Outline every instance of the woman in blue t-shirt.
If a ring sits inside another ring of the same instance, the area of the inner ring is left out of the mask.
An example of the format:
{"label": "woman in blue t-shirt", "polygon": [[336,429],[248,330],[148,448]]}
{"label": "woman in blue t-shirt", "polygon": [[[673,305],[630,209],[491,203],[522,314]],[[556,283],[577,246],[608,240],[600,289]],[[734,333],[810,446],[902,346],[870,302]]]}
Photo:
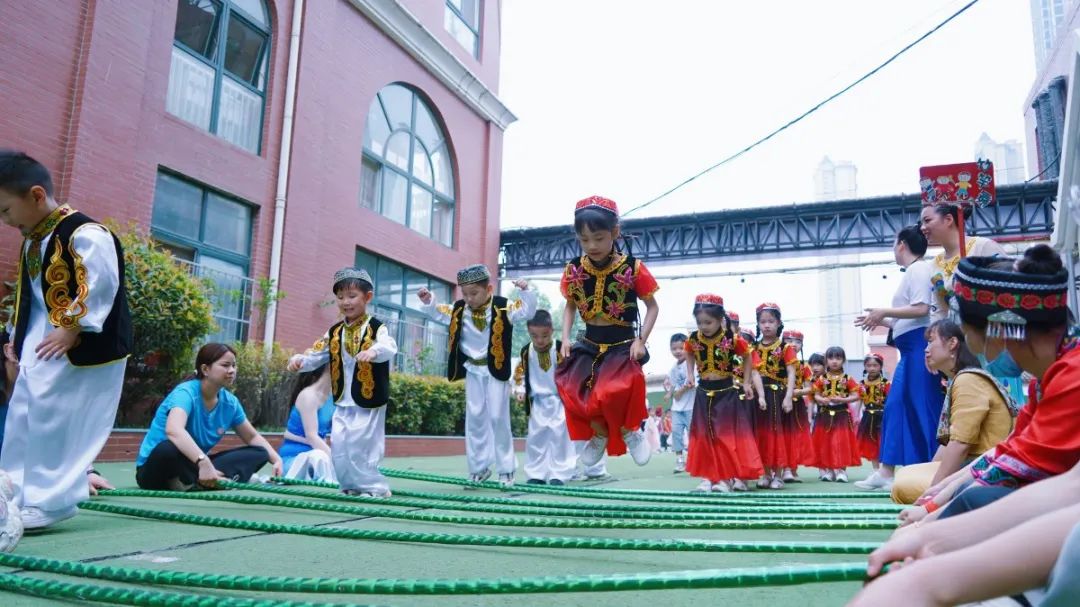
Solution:
{"label": "woman in blue t-shirt", "polygon": [[294,405],[289,417],[280,451],[286,478],[332,482],[337,482],[332,463],[331,449],[326,441],[330,435],[335,406],[331,391],[327,364],[309,372],[301,373],[291,399]]}
{"label": "woman in blue t-shirt", "polygon": [[[220,480],[246,481],[269,461],[276,477],[282,474],[282,459],[269,443],[258,433],[247,419],[239,400],[225,388],[235,382],[237,369],[235,351],[230,346],[219,343],[207,343],[197,353],[195,377],[176,386],[159,406],[151,426],[142,443],[136,463],[136,481],[142,489],[187,491],[197,484],[212,487]],[[206,453],[221,440],[228,429],[233,429],[248,446],[220,452],[210,456]]]}

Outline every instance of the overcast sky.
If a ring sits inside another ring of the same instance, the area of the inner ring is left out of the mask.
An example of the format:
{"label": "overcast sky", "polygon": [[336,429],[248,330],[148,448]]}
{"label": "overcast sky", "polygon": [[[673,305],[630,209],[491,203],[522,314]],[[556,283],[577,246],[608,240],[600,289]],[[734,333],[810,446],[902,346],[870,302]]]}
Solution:
{"label": "overcast sky", "polygon": [[[570,223],[574,201],[594,193],[612,197],[625,210],[649,199],[757,139],[839,90],[963,6],[969,0],[841,0],[744,2],[699,0],[646,1],[642,0],[503,0],[501,97],[520,119],[505,132],[501,224],[506,227]],[[813,201],[813,171],[824,156],[856,163],[860,197],[917,191],[918,166],[972,160],[975,141],[984,130],[995,140],[1024,139],[1023,104],[1035,75],[1029,2],[1018,0],[983,0],[878,74],[776,138],[634,216],[660,215]],[[722,293],[745,318],[764,295],[786,307],[786,317],[805,319],[803,329],[811,335],[821,314],[816,299],[817,275],[813,272],[794,277],[771,275],[703,281],[662,281],[661,322],[651,350],[664,349],[669,332],[688,323],[693,294],[703,289]],[[863,269],[864,304],[887,305],[899,275],[891,266]],[[768,263],[711,265],[705,270],[760,269]],[[649,370],[657,373],[672,362],[663,354]],[[812,349],[825,346],[807,335]]]}

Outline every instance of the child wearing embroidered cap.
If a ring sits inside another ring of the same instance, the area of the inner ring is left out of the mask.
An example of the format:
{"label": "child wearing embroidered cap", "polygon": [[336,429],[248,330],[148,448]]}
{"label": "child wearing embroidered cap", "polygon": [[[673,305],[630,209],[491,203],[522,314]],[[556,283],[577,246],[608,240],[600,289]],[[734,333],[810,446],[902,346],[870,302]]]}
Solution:
{"label": "child wearing embroidered cap", "polygon": [[336,406],[331,426],[331,457],[342,492],[373,497],[389,497],[391,493],[386,479],[378,469],[385,452],[385,418],[389,392],[390,360],[397,354],[397,344],[383,323],[367,314],[366,309],[374,295],[371,277],[365,270],[348,267],[335,272],[333,288],[339,310],[345,319],[336,323],[308,350],[291,358],[287,367],[292,371],[311,371],[329,363],[333,396]]}
{"label": "child wearing embroidered cap", "polygon": [[500,484],[507,488],[513,485],[517,461],[514,455],[509,406],[513,323],[534,317],[538,294],[522,279],[514,283],[521,291],[521,299],[512,303],[503,297],[495,295],[488,269],[481,263],[460,270],[456,279],[464,297],[451,305],[439,304],[425,287],[416,293],[424,304],[422,308],[432,319],[449,323],[447,376],[450,381],[466,380],[466,453],[471,482],[483,482],[490,477],[492,464],[497,469]]}

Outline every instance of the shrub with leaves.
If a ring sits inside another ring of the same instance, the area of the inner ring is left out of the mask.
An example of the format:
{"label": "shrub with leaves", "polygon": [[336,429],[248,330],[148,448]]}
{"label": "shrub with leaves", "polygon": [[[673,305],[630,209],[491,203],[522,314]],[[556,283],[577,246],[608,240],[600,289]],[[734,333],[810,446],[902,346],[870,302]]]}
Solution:
{"label": "shrub with leaves", "polygon": [[[465,414],[465,382],[450,382],[441,377],[426,376],[395,373],[391,377],[391,393],[386,422],[386,434],[406,435],[462,436],[464,432]],[[524,436],[528,428],[523,406],[514,402],[510,404],[512,430],[515,436]]]}
{"label": "shrub with leaves", "polygon": [[231,390],[242,404],[249,421],[258,428],[283,428],[287,421],[292,405],[290,398],[296,384],[297,374],[286,371],[286,366],[291,353],[275,343],[268,358],[262,343],[253,341],[246,343],[233,343],[237,353],[237,378]]}

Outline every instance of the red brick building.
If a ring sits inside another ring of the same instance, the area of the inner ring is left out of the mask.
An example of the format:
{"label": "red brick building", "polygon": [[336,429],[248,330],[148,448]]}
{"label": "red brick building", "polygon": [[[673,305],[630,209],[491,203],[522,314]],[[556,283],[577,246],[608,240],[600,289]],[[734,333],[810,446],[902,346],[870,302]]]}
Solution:
{"label": "red brick building", "polygon": [[[271,338],[291,348],[302,348],[335,319],[329,283],[335,268],[360,264],[374,275],[380,315],[398,322],[404,367],[423,365],[417,354],[426,344],[429,360],[437,360],[445,330],[416,315],[414,289],[426,285],[448,298],[458,269],[470,263],[497,264],[502,142],[503,130],[516,118],[498,99],[500,3],[496,0],[160,0],[143,2],[10,0],[0,3],[0,146],[23,149],[53,169],[59,198],[100,219],[134,221],[221,287],[214,300],[222,339],[263,339],[269,323]],[[251,318],[256,283],[279,270],[283,298],[265,320]],[[0,243],[0,278],[12,279],[19,237],[8,229]],[[284,224],[275,240],[275,217]]]}

